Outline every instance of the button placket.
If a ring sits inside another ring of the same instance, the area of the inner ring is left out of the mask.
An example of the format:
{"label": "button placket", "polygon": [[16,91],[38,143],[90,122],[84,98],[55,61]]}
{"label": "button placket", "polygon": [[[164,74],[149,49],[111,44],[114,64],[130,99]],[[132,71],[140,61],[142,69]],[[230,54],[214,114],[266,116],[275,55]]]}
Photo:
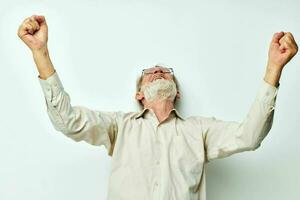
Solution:
{"label": "button placket", "polygon": [[154,182],[153,189],[153,198],[151,199],[155,200],[159,199],[159,191],[160,187],[159,189],[159,184],[157,180]]}
{"label": "button placket", "polygon": [[159,135],[160,129],[158,125],[156,125],[155,130],[155,137],[156,137],[154,145],[155,145],[154,156],[155,160],[153,161],[154,163],[154,176],[153,193],[153,199],[159,199],[159,194],[160,178],[161,170],[160,166],[161,150],[161,144]]}
{"label": "button placket", "polygon": [[161,150],[161,145],[159,132],[160,128],[158,125],[156,128],[156,146],[155,150],[156,148],[155,157],[156,158],[155,163],[156,167],[159,167],[160,166]]}
{"label": "button placket", "polygon": [[155,153],[154,151],[155,155],[155,159],[154,162],[157,169],[158,170],[160,170],[159,166],[160,168],[161,153],[161,144],[158,139],[155,144],[156,148],[155,149]]}

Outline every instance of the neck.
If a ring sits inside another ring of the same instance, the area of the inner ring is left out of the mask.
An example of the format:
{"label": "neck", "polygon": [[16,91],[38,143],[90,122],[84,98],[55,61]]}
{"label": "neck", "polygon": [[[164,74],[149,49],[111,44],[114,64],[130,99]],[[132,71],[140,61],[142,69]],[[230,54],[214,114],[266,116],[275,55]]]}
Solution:
{"label": "neck", "polygon": [[144,102],[144,108],[152,109],[154,112],[159,121],[160,122],[164,121],[169,115],[172,110],[173,108],[174,110],[174,104],[172,100],[155,100],[157,101],[148,102]]}

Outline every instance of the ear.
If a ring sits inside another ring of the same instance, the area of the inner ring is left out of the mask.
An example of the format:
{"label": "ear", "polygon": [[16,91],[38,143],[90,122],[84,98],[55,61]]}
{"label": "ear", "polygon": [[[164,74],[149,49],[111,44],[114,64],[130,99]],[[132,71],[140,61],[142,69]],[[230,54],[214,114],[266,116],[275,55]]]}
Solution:
{"label": "ear", "polygon": [[175,98],[178,99],[180,99],[181,95],[179,91],[177,89],[177,93]]}
{"label": "ear", "polygon": [[144,99],[144,95],[143,92],[140,91],[136,93],[136,99],[140,101],[142,101]]}

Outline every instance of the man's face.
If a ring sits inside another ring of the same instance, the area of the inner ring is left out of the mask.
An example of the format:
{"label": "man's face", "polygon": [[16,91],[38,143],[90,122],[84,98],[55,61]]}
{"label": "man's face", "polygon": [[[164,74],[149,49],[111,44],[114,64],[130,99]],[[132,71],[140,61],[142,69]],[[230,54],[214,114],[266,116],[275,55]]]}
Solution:
{"label": "man's face", "polygon": [[[174,82],[173,76],[168,68],[160,67],[154,67],[146,69],[145,68],[143,78],[141,84],[141,91],[140,91],[136,94],[136,98],[139,100],[147,99],[148,96],[148,100],[153,99],[162,98],[162,99],[168,96],[171,96],[176,95],[176,98],[179,98],[180,94],[179,93],[176,89],[176,85]],[[159,79],[162,79],[158,81],[160,82],[155,82]],[[148,91],[143,91],[143,89],[145,89]]]}

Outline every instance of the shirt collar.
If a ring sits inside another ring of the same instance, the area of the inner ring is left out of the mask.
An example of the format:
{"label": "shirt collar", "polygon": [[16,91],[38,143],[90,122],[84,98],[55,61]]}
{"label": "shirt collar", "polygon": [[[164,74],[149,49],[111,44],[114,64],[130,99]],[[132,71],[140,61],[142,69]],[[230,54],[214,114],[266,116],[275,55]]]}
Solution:
{"label": "shirt collar", "polygon": [[[142,117],[145,113],[146,111],[150,111],[150,109],[148,108],[144,108],[143,110],[139,112],[137,116],[136,115],[135,119]],[[183,120],[184,120],[183,116],[177,111],[179,110],[177,110],[174,108],[173,108],[170,113],[170,115],[173,111],[174,112],[176,116]]]}

